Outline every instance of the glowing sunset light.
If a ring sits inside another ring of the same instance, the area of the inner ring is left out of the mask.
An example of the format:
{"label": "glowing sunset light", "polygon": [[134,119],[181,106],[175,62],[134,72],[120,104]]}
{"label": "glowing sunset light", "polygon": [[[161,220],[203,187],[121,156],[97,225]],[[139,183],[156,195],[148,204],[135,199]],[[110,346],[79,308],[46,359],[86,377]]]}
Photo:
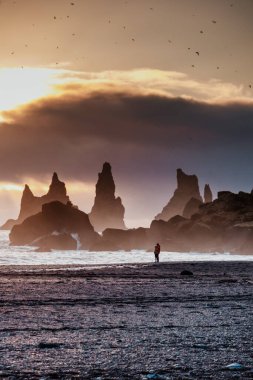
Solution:
{"label": "glowing sunset light", "polygon": [[55,92],[54,85],[56,85],[59,81],[58,75],[63,71],[45,68],[0,68],[0,112],[12,109],[41,97],[46,96]]}

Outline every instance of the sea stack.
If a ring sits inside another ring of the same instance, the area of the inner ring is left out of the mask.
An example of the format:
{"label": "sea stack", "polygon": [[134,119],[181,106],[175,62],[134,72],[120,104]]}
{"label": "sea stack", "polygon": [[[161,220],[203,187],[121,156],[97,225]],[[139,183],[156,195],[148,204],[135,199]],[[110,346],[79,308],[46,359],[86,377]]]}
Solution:
{"label": "sea stack", "polygon": [[60,181],[58,177],[57,173],[54,173],[52,179],[49,189],[48,193],[40,197],[34,196],[28,185],[25,186],[21,200],[20,212],[17,220],[8,220],[0,229],[11,229],[14,225],[22,223],[25,219],[31,216],[36,214],[42,210],[42,205],[54,201],[58,201],[66,205],[69,201],[66,190],[65,183]]}
{"label": "sea stack", "polygon": [[212,192],[210,188],[209,184],[206,184],[204,188],[204,201],[205,203],[209,203],[213,201],[213,197]]}
{"label": "sea stack", "polygon": [[103,166],[102,172],[98,174],[98,180],[96,186],[96,194],[94,204],[91,211],[89,215],[90,220],[96,231],[101,232],[107,228],[125,229],[124,217],[125,209],[123,205],[120,197],[115,198],[115,185],[114,180],[112,175],[111,166],[109,163],[105,162]]}
{"label": "sea stack", "polygon": [[42,250],[48,251],[51,249],[78,249],[77,242],[79,242],[81,249],[90,249],[93,244],[101,237],[95,232],[87,214],[79,210],[68,201],[66,205],[58,201],[54,201],[49,203],[43,204],[40,212],[27,218],[21,223],[13,227],[9,235],[11,245],[33,245],[38,247]]}
{"label": "sea stack", "polygon": [[155,217],[156,220],[162,220],[167,221],[171,218],[176,215],[183,215],[183,212],[187,203],[193,198],[201,202],[202,202],[202,198],[199,190],[198,179],[196,175],[188,175],[184,173],[182,169],[177,169],[177,188],[175,191],[173,196],[168,203],[163,209],[162,212]]}

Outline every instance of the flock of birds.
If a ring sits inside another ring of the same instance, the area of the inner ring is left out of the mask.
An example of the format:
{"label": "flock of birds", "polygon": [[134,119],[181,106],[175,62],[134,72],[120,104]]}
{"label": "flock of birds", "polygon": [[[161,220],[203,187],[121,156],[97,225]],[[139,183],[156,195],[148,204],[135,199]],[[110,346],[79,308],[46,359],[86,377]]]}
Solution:
{"label": "flock of birds", "polygon": [[[217,24],[217,20],[214,19],[210,21],[213,25]],[[200,53],[199,49],[198,51],[195,51],[195,55],[199,57],[201,53]],[[72,7],[76,5],[76,3],[75,2],[71,2],[68,4]],[[135,37],[131,37],[131,41],[134,43],[136,42],[136,38]],[[54,15],[53,18],[54,22],[55,21],[58,19],[56,15]],[[124,31],[125,30],[127,29],[126,25],[123,25],[122,27]],[[204,29],[203,31],[202,29],[198,32],[203,35],[204,33]],[[168,43],[171,44],[174,42],[170,39],[168,39]],[[153,7],[149,7],[150,12],[151,11],[155,11]],[[76,35],[77,34],[73,32],[71,37],[75,37]],[[190,47],[187,48],[188,51],[192,51],[192,48]],[[14,55],[15,53],[15,51],[14,50],[9,54]],[[191,67],[194,68],[196,67],[195,64],[191,64]],[[109,18],[108,23],[111,24],[112,22],[111,18],[110,20]],[[250,85],[249,83],[248,86],[251,90],[252,86],[251,83]],[[235,5],[232,3],[228,6],[232,7]],[[216,69],[219,70],[220,68],[220,66],[216,66]],[[66,18],[69,19],[71,15],[67,15]],[[60,48],[58,44],[55,49],[59,49]],[[28,48],[28,44],[25,44],[25,48]],[[13,4],[16,4],[16,1],[13,1]],[[57,65],[60,63],[58,62],[54,63]],[[3,0],[0,0],[0,6],[2,2],[2,1]],[[125,1],[125,4],[129,3],[127,2],[129,1]],[[33,27],[35,27],[35,24],[32,24]],[[20,67],[23,68],[23,66]],[[237,72],[237,70],[234,71]]]}

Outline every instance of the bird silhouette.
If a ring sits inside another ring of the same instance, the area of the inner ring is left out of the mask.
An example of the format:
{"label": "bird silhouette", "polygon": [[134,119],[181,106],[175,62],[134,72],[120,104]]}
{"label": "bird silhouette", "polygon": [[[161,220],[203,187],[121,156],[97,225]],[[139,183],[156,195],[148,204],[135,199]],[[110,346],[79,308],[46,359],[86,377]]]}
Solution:
{"label": "bird silhouette", "polygon": [[199,56],[200,54],[197,50],[195,53]]}

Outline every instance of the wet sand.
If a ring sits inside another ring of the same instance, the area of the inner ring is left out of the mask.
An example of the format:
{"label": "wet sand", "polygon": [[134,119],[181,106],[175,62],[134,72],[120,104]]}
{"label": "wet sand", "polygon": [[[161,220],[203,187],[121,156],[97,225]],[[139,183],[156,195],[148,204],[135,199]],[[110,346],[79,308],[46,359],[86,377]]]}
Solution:
{"label": "wet sand", "polygon": [[[21,379],[127,379],[161,379],[253,379],[253,262],[204,262],[202,263],[174,263],[118,265],[90,267],[72,266],[25,266],[0,267],[0,378]],[[224,367],[234,362],[239,362],[245,367],[239,371],[231,371]],[[193,271],[193,276],[184,276],[180,274],[183,269]]]}

